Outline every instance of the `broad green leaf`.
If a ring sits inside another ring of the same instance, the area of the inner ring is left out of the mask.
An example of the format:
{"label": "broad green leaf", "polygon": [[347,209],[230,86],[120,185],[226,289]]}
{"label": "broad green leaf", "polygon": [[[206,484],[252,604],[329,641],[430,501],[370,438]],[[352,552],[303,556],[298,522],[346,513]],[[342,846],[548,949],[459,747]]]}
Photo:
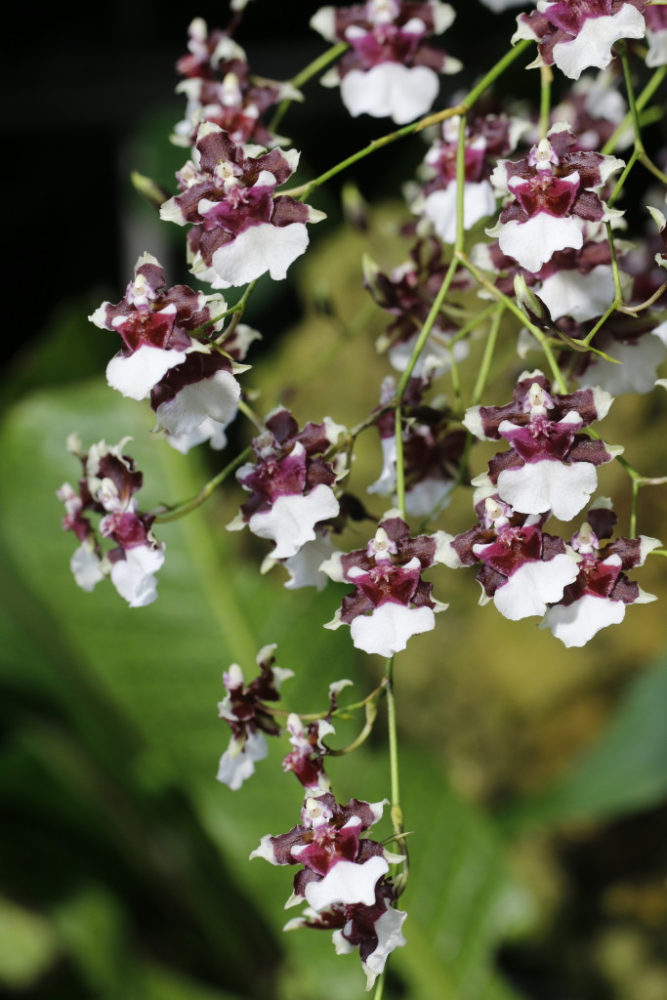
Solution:
{"label": "broad green leaf", "polygon": [[500,818],[512,830],[535,824],[550,824],[581,819],[600,819],[646,808],[663,800],[667,794],[667,729],[665,725],[665,706],[667,702],[667,660],[663,659],[634,681],[605,730],[562,779],[550,788],[519,803]]}

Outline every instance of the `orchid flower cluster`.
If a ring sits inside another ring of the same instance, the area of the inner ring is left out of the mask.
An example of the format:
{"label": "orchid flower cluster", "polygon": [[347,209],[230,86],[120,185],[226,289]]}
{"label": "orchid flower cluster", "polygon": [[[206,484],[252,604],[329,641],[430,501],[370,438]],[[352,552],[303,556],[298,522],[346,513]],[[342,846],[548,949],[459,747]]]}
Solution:
{"label": "orchid flower cluster", "polygon": [[[66,483],[57,492],[66,509],[64,525],[80,542],[70,564],[78,586],[91,591],[106,575],[131,608],[153,602],[165,552],[152,527],[189,512],[235,472],[240,510],[229,526],[270,543],[260,570],[284,565],[287,589],[343,584],[349,588],[327,628],[347,627],[354,648],[387,659],[384,678],[371,694],[346,710],[366,708],[366,725],[355,747],[370,733],[381,698],[389,705],[392,836],[380,842],[365,835],[382,817],[384,802],[337,802],[324,768],[344,680],[331,686],[328,712],[306,718],[275,706],[290,670],[275,667],[274,645],[261,649],[258,676],[247,685],[237,663],[225,671],[219,713],[233,733],[219,764],[218,781],[237,791],[267,753],[267,738],[286,734],[291,747],[282,764],[305,789],[299,820],[290,832],[264,836],[253,854],[275,865],[299,865],[288,904],[307,908],[286,926],[331,929],[337,953],[358,949],[369,987],[381,985],[387,956],[404,941],[398,899],[405,886],[407,853],[400,809],[393,686],[394,658],[446,610],[427,575],[433,567],[475,567],[482,598],[512,622],[533,617],[567,647],[580,647],[625,617],[627,607],[652,600],[629,575],[652,553],[667,554],[658,539],[636,533],[639,487],[667,482],[643,475],[597,431],[618,394],[652,392],[667,351],[667,230],[663,210],[666,151],[650,158],[643,140],[644,122],[655,121],[654,93],[667,74],[667,7],[640,0],[542,0],[520,15],[507,54],[462,97],[441,84],[462,65],[439,44],[456,10],[438,0],[376,0],[319,9],[309,23],[332,46],[286,84],[254,76],[237,38],[246,4],[237,0],[227,29],[210,31],[199,17],[190,24],[187,54],[176,64],[187,105],[172,140],[190,151],[169,196],[161,199],[160,218],[186,229],[185,259],[203,291],[168,283],[164,269],[148,251],[140,257],[122,300],[100,304],[90,318],[94,325],[121,338],[106,370],[108,385],[133,400],[149,399],[159,436],[183,454],[196,446],[227,449],[227,428],[240,412],[254,424],[253,439],[192,502],[141,512],[135,498],[143,479],[124,447],[69,442],[84,467],[78,490]],[[421,131],[429,143],[415,178],[406,178],[403,232],[412,242],[404,262],[391,268],[365,257],[358,274],[378,310],[390,316],[376,346],[390,368],[351,428],[321,413],[301,425],[284,405],[258,417],[246,378],[249,352],[260,334],[241,321],[258,279],[282,280],[309,247],[309,226],[325,217],[307,202],[319,186],[360,159]],[[350,115],[392,119],[399,127],[310,181],[284,189],[299,167],[299,153],[276,131],[291,103],[317,74],[324,86],[337,87]],[[598,495],[598,470],[616,460],[628,474],[633,499],[628,535],[613,536],[617,521],[610,498]],[[630,236],[623,206],[624,183],[642,171],[651,180],[644,235]],[[530,52],[523,95],[534,86],[535,106],[494,96],[493,86],[508,68]],[[369,430],[377,435],[377,478],[362,492],[352,473],[357,439]],[[472,488],[471,526],[458,534],[447,532],[443,513],[456,491]],[[514,385],[511,402],[495,402],[488,388],[506,372],[509,347]],[[344,549],[350,523],[372,521],[361,547]],[[477,440],[500,449],[474,474]],[[473,360],[474,387],[466,400],[460,371]],[[492,12],[518,5],[511,0],[483,0]],[[366,511],[377,495],[387,500],[381,516]],[[219,291],[243,289],[231,306]],[[552,105],[552,85],[559,85],[560,103]],[[574,522],[565,533],[552,522]]]}

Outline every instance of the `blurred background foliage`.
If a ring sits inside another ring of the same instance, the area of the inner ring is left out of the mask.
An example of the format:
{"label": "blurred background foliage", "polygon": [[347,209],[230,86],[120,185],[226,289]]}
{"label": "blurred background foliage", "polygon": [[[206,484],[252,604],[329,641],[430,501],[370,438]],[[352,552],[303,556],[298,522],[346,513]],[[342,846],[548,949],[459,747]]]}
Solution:
{"label": "blurred background foliage", "polygon": [[[363,994],[358,957],[335,957],[328,933],[281,934],[291,873],[246,858],[263,834],[285,831],[299,819],[300,787],[279,768],[285,747],[276,745],[239,794],[215,782],[216,763],[228,740],[228,728],[216,717],[223,669],[236,660],[250,677],[258,648],[276,641],[279,664],[296,672],[284,689],[286,705],[302,712],[322,709],[330,681],[350,676],[360,698],[377,682],[383,664],[352,649],[347,630],[324,631],[343,591],[332,584],[323,594],[285,591],[281,568],[262,578],[256,572],[267,547],[249,535],[225,532],[241,498],[231,483],[191,517],[158,528],[168,548],[155,605],[130,611],[108,585],[83,595],[68,573],[73,539],[61,532],[56,487],[78,475],[77,461],[64,450],[66,434],[78,429],[85,443],[133,436],[131,451],[145,475],[142,506],[188,498],[227,458],[213,453],[181,456],[152,435],[149,409],[110,392],[100,375],[115,345],[84,318],[105,296],[117,301],[138,253],[148,248],[167,264],[173,280],[183,280],[182,231],[161,224],[131,190],[126,178],[133,166],[166,184],[185,157],[164,140],[181,109],[177,100],[126,135],[114,167],[124,179],[113,205],[119,224],[119,284],[98,268],[98,286],[54,307],[45,330],[14,361],[4,378],[0,438],[3,471],[0,522],[0,775],[3,821],[0,831],[0,996],[17,1000],[346,1000]],[[629,610],[624,625],[603,631],[583,650],[567,650],[530,620],[513,624],[477,602],[477,584],[468,572],[434,571],[437,597],[451,603],[434,633],[415,637],[397,663],[404,809],[411,834],[412,874],[405,896],[407,946],[392,955],[385,996],[413,1000],[659,1000],[667,995],[665,863],[667,859],[667,667],[662,562],[655,558],[636,576],[661,602]],[[368,251],[384,269],[402,263],[410,243],[397,235],[398,203],[385,202],[371,211],[367,233],[339,227],[338,188],[316,198],[332,220],[314,229],[314,247],[280,286],[261,280],[247,315],[265,337],[245,382],[262,392],[255,404],[260,413],[283,401],[299,419],[358,421],[369,412],[388,367],[372,345],[385,324],[361,286],[361,255]],[[647,475],[664,474],[666,397],[658,390],[643,398],[617,400],[602,429],[606,440],[625,444],[628,459]],[[368,744],[353,756],[330,762],[337,797],[384,798],[389,788],[382,721]],[[423,150],[418,142],[390,150],[358,176],[363,192],[409,177]],[[384,502],[363,492],[380,471],[379,448],[373,431],[362,435],[348,487],[380,515]],[[492,383],[496,402],[504,402],[519,370],[513,327],[506,326]],[[639,530],[667,539],[667,500],[663,489],[640,493]],[[627,531],[630,489],[615,463],[600,470],[601,493],[615,497],[622,530]],[[437,524],[454,533],[470,526],[470,491],[461,489]],[[367,123],[344,123],[350,150],[366,141]],[[336,745],[348,743],[362,725],[359,718],[339,723]],[[464,400],[475,375],[478,343],[462,371]],[[349,530],[340,545],[357,547],[368,537],[364,523]],[[326,162],[302,165],[304,174],[326,167],[347,150],[321,152]],[[232,448],[247,440],[247,428],[234,427]],[[311,122],[296,108],[294,135]],[[483,447],[473,456],[473,474],[485,466]]]}

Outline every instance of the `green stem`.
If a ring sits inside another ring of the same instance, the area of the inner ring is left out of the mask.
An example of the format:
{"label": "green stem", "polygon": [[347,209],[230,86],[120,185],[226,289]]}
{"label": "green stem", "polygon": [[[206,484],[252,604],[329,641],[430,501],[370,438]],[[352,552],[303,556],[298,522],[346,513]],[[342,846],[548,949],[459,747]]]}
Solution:
{"label": "green stem", "polygon": [[[334,61],[348,49],[348,43],[342,42],[331,47],[314,60],[288,82],[297,89]],[[275,132],[279,126],[281,121],[294,98],[286,97],[279,105],[268,127],[270,132]]]}
{"label": "green stem", "polygon": [[472,394],[471,405],[477,405],[482,397],[489,373],[505,308],[504,303],[500,303],[495,307],[496,311],[487,339],[480,368]]}
{"label": "green stem", "polygon": [[[641,111],[651,99],[656,91],[660,86],[667,75],[667,66],[663,66],[658,68],[649,81],[640,95],[636,99],[634,103],[637,112]],[[601,151],[605,156],[611,154],[614,150],[620,138],[627,130],[633,119],[632,111],[628,111],[624,119],[617,127]]]}
{"label": "green stem", "polygon": [[390,776],[390,795],[391,807],[390,812],[393,831],[402,849],[404,845],[403,838],[404,829],[402,809],[400,803],[400,782],[399,777],[397,723],[396,708],[393,687],[393,678],[394,656],[387,661],[385,676],[386,682],[387,712]]}
{"label": "green stem", "polygon": [[629,524],[630,538],[635,538],[637,530],[637,518],[638,498],[640,483],[636,478],[632,478],[632,493],[630,519]]}
{"label": "green stem", "polygon": [[624,168],[610,197],[607,202],[609,209],[613,206],[621,192],[627,178],[640,156],[640,151],[636,148],[635,148],[628,162]]}
{"label": "green stem", "polygon": [[608,240],[612,270],[615,295],[613,305],[618,306],[623,305],[623,294],[621,285],[620,272],[615,248],[613,232],[610,222],[605,223]]}
{"label": "green stem", "polygon": [[247,447],[220,472],[205,484],[197,495],[179,504],[167,508],[164,513],[158,513],[155,517],[155,523],[164,523],[176,520],[186,515],[204,503],[221,483],[239,467],[252,453],[251,447]]}
{"label": "green stem", "polygon": [[[454,255],[413,348],[409,361],[398,382],[396,393],[395,419],[396,479],[397,505],[405,519],[405,474],[403,460],[402,419],[402,402],[405,391],[421,353],[433,328],[458,267],[456,251],[462,248],[464,237],[463,220],[464,222],[463,201],[465,178],[465,136],[467,120],[465,115],[460,115],[457,154],[457,225]],[[458,381],[458,372],[452,351],[450,362],[455,393],[460,403],[460,385]]]}
{"label": "green stem", "polygon": [[663,184],[667,184],[667,176],[648,156],[645,151],[641,135],[641,124],[639,116],[639,109],[635,98],[630,66],[625,43],[618,42],[616,46],[622,64],[627,95],[635,140],[634,152],[637,158],[649,172],[653,173]]}
{"label": "green stem", "polygon": [[540,67],[540,79],[541,83],[540,98],[539,138],[545,138],[549,129],[550,122],[551,102],[551,84],[553,80],[553,74],[549,66],[544,65]]}
{"label": "green stem", "polygon": [[512,299],[504,294],[490,282],[485,279],[481,273],[461,251],[457,256],[460,262],[482,286],[517,317],[533,335],[540,345],[545,355],[555,383],[561,393],[567,393],[567,387],[564,380],[563,374],[559,368],[546,336],[528,317]]}
{"label": "green stem", "polygon": [[375,989],[373,1000],[382,1000],[384,991],[385,975],[384,970],[379,977],[376,984]]}
{"label": "green stem", "polygon": [[395,424],[394,429],[396,458],[395,459],[396,481],[396,502],[402,518],[406,519],[405,498],[405,478],[404,457],[402,423],[402,394],[399,394],[395,409]]}
{"label": "green stem", "polygon": [[456,344],[465,338],[468,334],[481,325],[489,318],[494,315],[498,305],[494,303],[486,308],[475,316],[456,333],[448,342],[448,348],[452,348]]}
{"label": "green stem", "polygon": [[583,340],[582,342],[586,347],[590,344],[595,336],[616,309],[616,303],[614,300],[605,312],[595,324]]}
{"label": "green stem", "polygon": [[365,147],[351,155],[311,181],[292,189],[280,193],[305,200],[315,188],[320,186],[353,164],[378,150],[406,136],[410,135],[455,116],[465,115],[492,84],[533,42],[529,40],[522,40],[500,60],[456,106],[437,112],[372,141]]}

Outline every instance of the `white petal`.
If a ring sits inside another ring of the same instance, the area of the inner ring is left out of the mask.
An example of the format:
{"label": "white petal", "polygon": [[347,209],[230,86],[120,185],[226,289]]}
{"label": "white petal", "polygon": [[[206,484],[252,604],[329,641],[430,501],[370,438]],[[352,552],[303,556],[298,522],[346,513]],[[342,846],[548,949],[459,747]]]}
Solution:
{"label": "white petal", "polygon": [[545,213],[540,213],[524,222],[512,221],[502,224],[498,228],[499,245],[504,254],[513,258],[525,269],[535,273],[550,260],[554,253],[565,248],[581,249],[583,242],[583,220],[573,216],[565,217],[555,217]]}
{"label": "white petal", "polygon": [[[467,341],[460,341],[450,346],[448,336],[437,330],[432,330],[414,368],[413,373],[415,377],[436,377],[448,371],[451,367],[452,355],[455,361],[462,361],[468,356],[469,348]],[[408,340],[400,342],[389,348],[388,353],[389,361],[393,368],[400,372],[405,371],[411,359],[418,334],[416,334]]]}
{"label": "white petal", "polygon": [[104,565],[93,549],[84,542],[73,554],[70,560],[70,567],[76,583],[85,591],[89,592],[105,577]]}
{"label": "white petal", "polygon": [[212,449],[221,450],[226,447],[227,439],[224,426],[207,416],[192,432],[174,435],[170,434],[166,436],[167,443],[176,450],[183,454],[187,454],[191,448],[207,441]]}
{"label": "white petal", "polygon": [[555,637],[561,640],[566,647],[580,647],[586,644],[599,630],[613,624],[618,624],[624,619],[626,605],[621,601],[615,601],[585,593],[581,598],[567,606],[556,605],[548,610],[541,627],[550,629]]}
{"label": "white petal", "polygon": [[534,463],[527,463],[523,468],[503,470],[498,477],[497,489],[501,499],[508,503],[519,513],[536,514],[551,510],[554,516],[567,522],[582,510],[597,486],[597,475],[595,466],[587,462],[577,462],[567,465],[557,461],[542,460]]}
{"label": "white petal", "polygon": [[331,6],[326,6],[319,9],[311,18],[309,23],[310,27],[321,35],[326,40],[332,43],[336,41],[335,22],[335,8]]}
{"label": "white petal", "polygon": [[389,906],[375,923],[374,928],[378,938],[378,943],[375,949],[367,958],[363,964],[367,977],[367,990],[371,989],[377,976],[382,973],[388,956],[393,950],[406,944],[406,940],[403,935],[401,929],[407,913]]}
{"label": "white petal", "polygon": [[646,58],[646,65],[651,68],[657,68],[667,63],[667,30],[653,31],[647,27],[646,37],[649,44],[649,49]]}
{"label": "white petal", "polygon": [[456,15],[454,10],[449,4],[443,3],[438,0],[430,0],[431,13],[433,18],[434,26],[433,34],[440,34],[447,30],[454,20]]}
{"label": "white petal", "polygon": [[201,260],[195,262],[192,269],[200,280],[207,281],[215,288],[223,288],[244,285],[268,272],[274,280],[284,279],[288,269],[295,259],[304,253],[308,245],[309,239],[305,223],[295,222],[283,227],[275,226],[269,223],[262,223],[242,231],[231,243],[224,245],[214,252],[211,266],[207,267]]}
{"label": "white petal", "polygon": [[371,907],[375,902],[375,891],[378,880],[389,871],[389,865],[382,856],[374,856],[360,864],[345,860],[337,862],[324,877],[321,881],[307,883],[305,890],[305,897],[308,904],[316,910],[321,910],[338,903],[345,905],[362,904]]}
{"label": "white petal", "polygon": [[429,607],[410,608],[391,602],[386,602],[373,610],[370,615],[360,615],[353,619],[350,627],[354,646],[368,653],[374,653],[388,658],[406,647],[407,641],[413,635],[432,630],[435,624],[434,611]]}
{"label": "white petal", "polygon": [[492,599],[498,610],[507,618],[514,621],[535,615],[543,615],[547,609],[547,604],[559,601],[563,594],[564,588],[575,580],[578,574],[578,562],[572,557],[564,553],[544,562],[527,562],[511,575],[507,583],[497,589]]}
{"label": "white petal", "polygon": [[447,506],[445,502],[452,490],[455,481],[438,478],[425,478],[407,491],[405,497],[406,511],[410,516],[420,517],[428,514],[437,506],[441,509]]}
{"label": "white petal", "polygon": [[[238,790],[246,779],[250,777],[255,771],[254,763],[266,757],[268,753],[268,749],[264,735],[260,732],[249,733],[241,752],[234,753],[227,749],[223,754],[220,760],[217,775],[217,780],[234,790]],[[259,849],[250,856],[264,856]]]}
{"label": "white petal", "polygon": [[[432,222],[436,232],[444,242],[453,244],[456,240],[457,198],[457,183],[453,180],[446,189],[433,192],[426,197],[422,209],[422,214]],[[492,187],[487,180],[477,183],[464,183],[464,229],[471,229],[478,221],[491,215],[496,211],[496,199]]]}
{"label": "white petal", "polygon": [[107,365],[106,374],[108,384],[125,396],[137,400],[145,399],[154,387],[170,369],[182,363],[186,357],[186,352],[162,349],[151,345],[143,345],[128,357],[118,353]]}
{"label": "white petal", "polygon": [[163,548],[154,548],[148,545],[143,545],[125,550],[126,558],[112,563],[110,573],[112,581],[118,592],[128,602],[130,607],[142,607],[152,602],[157,598],[156,581],[153,574],[161,568],[165,557]]}
{"label": "white petal", "polygon": [[236,413],[240,390],[239,384],[231,373],[224,371],[217,371],[213,376],[185,386],[171,399],[159,405],[156,411],[157,418],[161,426],[171,433],[177,435],[188,434],[196,430],[208,416],[224,426],[232,420]]}
{"label": "white petal", "polygon": [[537,294],[549,309],[553,322],[567,315],[580,322],[602,315],[613,300],[615,295],[613,271],[610,265],[598,265],[587,274],[582,274],[575,269],[559,271],[544,280]]}
{"label": "white petal", "polygon": [[270,556],[276,559],[286,559],[294,556],[305,543],[314,540],[316,536],[315,525],[338,515],[339,505],[330,487],[320,483],[308,495],[279,496],[269,511],[258,512],[251,517],[249,523],[250,530],[259,537],[271,539],[276,545]]}
{"label": "white petal", "polygon": [[381,447],[383,459],[383,467],[379,478],[367,488],[367,493],[375,493],[382,496],[386,496],[394,492],[396,484],[396,472],[395,468],[396,458],[396,444],[395,437],[381,438]]}
{"label": "white petal", "polygon": [[553,53],[554,62],[570,79],[578,79],[582,71],[590,66],[605,69],[612,60],[611,46],[621,38],[643,38],[646,30],[644,19],[638,10],[626,2],[615,14],[588,18],[584,22],[576,37],[571,41],[558,43],[554,46]]}
{"label": "white petal", "polygon": [[334,551],[329,535],[318,534],[314,540],[306,542],[295,555],[285,560],[284,564],[290,575],[289,579],[285,584],[286,589],[296,589],[304,587],[313,586],[318,590],[322,590],[328,582],[328,577],[321,569],[322,564],[331,557]]}
{"label": "white petal", "polygon": [[613,342],[604,352],[619,360],[622,364],[612,364],[597,357],[578,380],[581,386],[602,386],[614,395],[620,395],[626,393],[649,393],[655,384],[657,369],[664,359],[667,351],[659,336],[649,334],[641,337],[634,343]]}
{"label": "white petal", "polygon": [[341,81],[341,97],[350,114],[355,117],[363,113],[376,117],[391,117],[398,124],[405,124],[426,113],[430,108],[438,93],[439,81],[437,73],[425,66],[406,67],[399,63],[383,62],[367,71],[353,70],[345,75]]}

